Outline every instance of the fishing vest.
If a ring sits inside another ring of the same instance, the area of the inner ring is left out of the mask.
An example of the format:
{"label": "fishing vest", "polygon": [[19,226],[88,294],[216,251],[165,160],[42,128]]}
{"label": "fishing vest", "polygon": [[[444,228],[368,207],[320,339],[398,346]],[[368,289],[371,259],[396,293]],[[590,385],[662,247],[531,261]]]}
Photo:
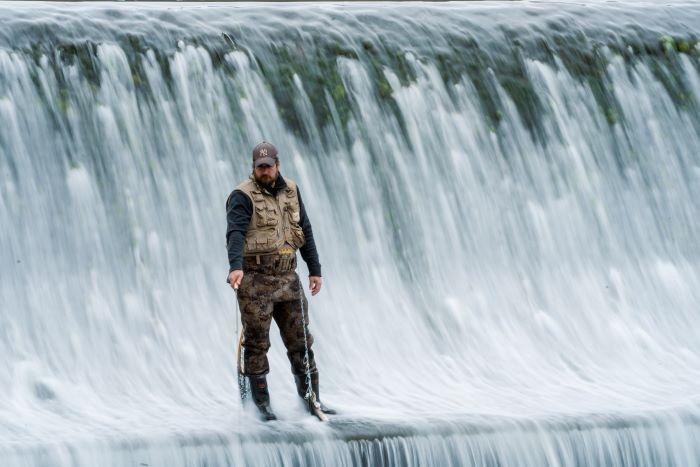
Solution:
{"label": "fishing vest", "polygon": [[287,186],[273,195],[261,188],[251,175],[249,179],[240,184],[235,188],[246,194],[253,203],[253,211],[246,235],[244,245],[243,255],[251,255],[275,253],[284,247],[291,247],[295,251],[306,243],[303,231],[299,224],[300,218],[300,209],[296,183],[289,179],[284,178]]}

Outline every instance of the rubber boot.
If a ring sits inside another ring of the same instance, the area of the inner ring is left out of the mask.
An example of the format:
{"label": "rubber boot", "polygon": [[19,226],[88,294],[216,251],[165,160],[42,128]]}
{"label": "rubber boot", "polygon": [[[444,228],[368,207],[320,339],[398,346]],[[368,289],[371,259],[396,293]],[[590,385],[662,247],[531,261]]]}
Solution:
{"label": "rubber boot", "polygon": [[250,386],[252,398],[264,421],[276,420],[277,418],[271,409],[269,399],[269,394],[266,379],[266,375],[249,375]]}
{"label": "rubber boot", "polygon": [[[326,414],[337,414],[335,410],[328,407],[320,400],[319,389],[319,381],[318,372],[317,370],[311,373],[311,384],[312,390],[315,394],[316,400],[319,404],[321,411]],[[305,397],[307,392],[306,373],[302,373],[300,374],[294,374],[298,394],[303,400]]]}

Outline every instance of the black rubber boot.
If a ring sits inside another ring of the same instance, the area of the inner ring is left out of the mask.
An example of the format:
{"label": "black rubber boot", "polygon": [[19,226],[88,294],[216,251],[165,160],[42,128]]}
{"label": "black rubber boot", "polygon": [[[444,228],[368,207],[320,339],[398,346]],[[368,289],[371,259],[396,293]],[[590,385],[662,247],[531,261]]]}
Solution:
{"label": "black rubber boot", "polygon": [[[321,411],[326,414],[337,414],[335,410],[328,407],[320,400],[319,389],[319,381],[318,372],[317,370],[311,373],[311,383],[312,391],[315,393],[316,399],[320,406]],[[303,400],[307,392],[306,373],[294,374],[294,376],[298,394]]]}
{"label": "black rubber boot", "polygon": [[259,410],[264,421],[268,421],[278,419],[272,411],[270,406],[268,389],[266,379],[266,375],[249,375],[250,386],[252,398],[255,404]]}

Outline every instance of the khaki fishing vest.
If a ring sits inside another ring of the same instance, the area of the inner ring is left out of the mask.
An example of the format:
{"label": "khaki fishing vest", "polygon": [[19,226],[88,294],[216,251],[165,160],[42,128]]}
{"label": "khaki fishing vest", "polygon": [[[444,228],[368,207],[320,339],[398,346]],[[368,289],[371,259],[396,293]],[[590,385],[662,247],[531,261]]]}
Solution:
{"label": "khaki fishing vest", "polygon": [[288,187],[278,190],[276,197],[264,190],[256,183],[252,175],[235,188],[245,193],[251,200],[253,205],[253,211],[245,239],[243,255],[268,254],[277,252],[284,247],[292,247],[294,251],[305,244],[303,231],[299,224],[300,218],[300,207],[298,199],[296,183],[289,179],[284,178]]}

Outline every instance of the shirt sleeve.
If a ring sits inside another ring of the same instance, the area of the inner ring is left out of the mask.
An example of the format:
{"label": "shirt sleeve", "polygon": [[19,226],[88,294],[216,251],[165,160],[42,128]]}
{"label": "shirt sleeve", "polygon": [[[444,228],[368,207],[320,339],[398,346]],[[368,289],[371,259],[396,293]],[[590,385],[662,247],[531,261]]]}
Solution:
{"label": "shirt sleeve", "polygon": [[[228,197],[226,205],[227,219],[226,242],[230,267],[229,272],[238,269],[242,269],[242,258],[244,242],[252,214],[252,201],[241,190],[234,190]],[[227,282],[229,282],[227,275]]]}
{"label": "shirt sleeve", "polygon": [[319,261],[318,254],[314,240],[312,228],[305,209],[301,196],[299,188],[297,186],[297,191],[300,208],[300,220],[299,224],[303,231],[305,239],[305,244],[300,249],[301,255],[308,267],[309,272],[309,276],[321,276],[321,265]]}

